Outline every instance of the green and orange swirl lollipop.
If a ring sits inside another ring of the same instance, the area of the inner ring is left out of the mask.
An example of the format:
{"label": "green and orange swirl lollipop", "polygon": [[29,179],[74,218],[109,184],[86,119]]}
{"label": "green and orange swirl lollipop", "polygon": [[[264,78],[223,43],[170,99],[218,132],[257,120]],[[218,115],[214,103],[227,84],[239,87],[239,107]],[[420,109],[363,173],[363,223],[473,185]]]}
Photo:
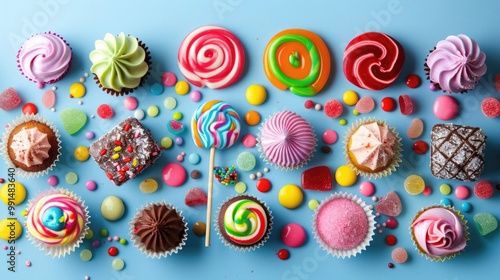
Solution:
{"label": "green and orange swirl lollipop", "polygon": [[264,69],[267,77],[273,85],[282,90],[290,89],[290,91],[299,96],[313,96],[320,92],[328,80],[331,65],[330,56],[327,46],[319,36],[312,32],[300,29],[289,29],[277,33],[269,42],[266,48],[264,56]]}

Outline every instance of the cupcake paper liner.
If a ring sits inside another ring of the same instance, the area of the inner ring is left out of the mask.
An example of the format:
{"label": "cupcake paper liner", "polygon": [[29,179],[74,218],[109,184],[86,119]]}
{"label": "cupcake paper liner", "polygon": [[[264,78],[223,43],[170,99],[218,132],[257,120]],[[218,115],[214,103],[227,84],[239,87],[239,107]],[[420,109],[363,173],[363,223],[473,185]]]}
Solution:
{"label": "cupcake paper liner", "polygon": [[443,262],[450,259],[454,258],[461,253],[462,250],[452,254],[446,256],[438,257],[433,257],[428,255],[427,253],[420,249],[418,245],[411,226],[416,218],[417,218],[423,213],[427,210],[434,208],[444,208],[453,212],[460,220],[462,224],[463,228],[463,234],[466,240],[469,240],[469,236],[467,221],[461,213],[453,207],[441,205],[433,205],[426,207],[422,208],[414,217],[410,223],[410,233],[415,249],[419,254],[419,255],[423,256],[427,259],[437,262]]}
{"label": "cupcake paper liner", "polygon": [[[269,238],[271,233],[273,222],[273,218],[272,213],[266,203],[261,200],[255,196],[248,194],[240,194],[228,198],[221,204],[216,212],[214,219],[214,223],[217,234],[224,245],[241,252],[245,252],[254,251],[265,244]],[[258,201],[267,211],[269,218],[268,223],[268,227],[267,231],[265,235],[260,241],[253,245],[249,246],[240,246],[236,244],[230,242],[223,236],[219,227],[219,216],[222,206],[230,200],[239,197],[250,197]]]}
{"label": "cupcake paper liner", "polygon": [[[130,226],[130,230],[129,234],[132,242],[135,247],[149,258],[158,258],[166,257],[179,252],[186,243],[187,237],[188,226],[183,215],[182,216],[182,211],[179,210],[171,204],[164,201],[159,202],[149,202],[144,206],[138,209],[137,209],[136,213],[129,224]],[[143,210],[149,210],[153,205],[160,206],[165,206],[176,211],[176,212],[182,219],[185,228],[183,237],[181,241],[178,246],[168,251],[159,252],[155,252],[146,248],[145,244],[142,243],[139,236],[134,233],[134,225],[137,220],[141,217]]]}
{"label": "cupcake paper liner", "polygon": [[[312,221],[312,229],[314,237],[317,241],[322,249],[333,256],[339,258],[348,258],[353,257],[360,253],[368,247],[373,239],[375,232],[376,227],[375,216],[372,210],[372,206],[367,204],[360,198],[355,195],[347,193],[339,192],[341,193],[333,193],[330,197],[323,200],[315,211]],[[356,203],[365,211],[368,223],[368,229],[365,237],[363,241],[359,244],[355,248],[347,250],[337,249],[331,247],[323,241],[318,232],[316,226],[317,216],[321,209],[326,203],[335,199],[341,199],[339,198],[348,199]]]}
{"label": "cupcake paper liner", "polygon": [[27,209],[29,209],[35,205],[39,200],[45,196],[53,194],[63,194],[68,196],[76,201],[79,205],[83,211],[85,218],[85,222],[82,230],[77,239],[72,243],[60,246],[47,244],[38,239],[34,236],[27,229],[27,237],[32,243],[34,245],[40,249],[45,251],[46,255],[50,255],[58,258],[63,257],[67,254],[69,254],[79,247],[83,240],[89,229],[90,219],[88,208],[82,199],[74,193],[66,189],[60,188],[52,188],[47,190],[39,192],[33,199],[29,200],[28,204]]}
{"label": "cupcake paper liner", "polygon": [[29,179],[36,178],[46,174],[54,168],[59,160],[61,153],[61,143],[59,131],[54,124],[48,121],[38,114],[32,115],[34,114],[23,115],[15,119],[9,126],[3,134],[3,140],[0,145],[0,153],[2,153],[5,161],[8,167],[16,167],[12,161],[9,156],[8,151],[8,140],[13,129],[19,125],[26,122],[33,121],[37,121],[44,124],[48,126],[52,129],[54,133],[58,143],[57,156],[53,163],[47,168],[45,170],[34,172],[25,171],[20,168],[16,168],[16,176],[17,176]]}
{"label": "cupcake paper liner", "polygon": [[259,131],[257,135],[257,144],[258,150],[260,154],[260,158],[262,158],[264,162],[272,166],[274,166],[278,169],[286,171],[292,171],[292,170],[301,168],[306,165],[311,159],[316,151],[317,143],[317,139],[316,134],[312,125],[308,122],[310,126],[314,136],[314,142],[313,149],[311,153],[308,157],[307,159],[306,159],[298,165],[294,166],[282,166],[272,162],[268,159],[263,150],[263,148],[261,144],[261,134],[265,123],[272,117],[277,114],[281,112],[281,111],[275,113],[267,118],[262,124],[259,128]]}
{"label": "cupcake paper liner", "polygon": [[[346,133],[343,141],[346,164],[359,175],[365,178],[371,179],[375,179],[387,176],[396,171],[397,167],[399,167],[399,163],[403,161],[401,160],[402,154],[402,147],[401,138],[394,128],[386,124],[386,122],[381,120],[377,120],[373,118],[363,119],[359,119],[350,127]],[[394,156],[390,165],[383,170],[378,172],[369,172],[361,170],[355,166],[355,165],[351,160],[348,153],[348,143],[351,136],[359,127],[365,124],[373,123],[374,122],[381,126],[386,126],[389,130],[389,131],[396,139],[394,147]]]}

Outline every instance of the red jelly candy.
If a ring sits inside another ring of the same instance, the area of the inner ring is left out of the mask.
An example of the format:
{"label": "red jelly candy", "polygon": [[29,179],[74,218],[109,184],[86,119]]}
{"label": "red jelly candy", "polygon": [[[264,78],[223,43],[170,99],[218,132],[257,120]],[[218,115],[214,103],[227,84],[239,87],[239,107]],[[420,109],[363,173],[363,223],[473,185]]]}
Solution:
{"label": "red jelly candy", "polygon": [[500,103],[497,99],[492,97],[488,97],[483,100],[481,104],[481,109],[484,115],[490,118],[494,118],[500,115]]}
{"label": "red jelly candy", "polygon": [[185,203],[187,206],[191,206],[207,204],[207,196],[204,192],[204,191],[199,188],[191,188],[188,192],[185,197]]}
{"label": "red jelly candy", "polygon": [[327,166],[318,166],[306,170],[302,173],[301,178],[301,187],[307,190],[326,191],[330,191],[332,188],[332,177],[330,168]]}
{"label": "red jelly candy", "polygon": [[416,88],[420,86],[421,82],[421,81],[420,77],[414,74],[411,74],[406,77],[406,85],[411,88]]}
{"label": "red jelly candy", "polygon": [[400,110],[403,115],[409,115],[413,113],[414,108],[413,101],[409,95],[404,94],[399,96],[399,102]]}
{"label": "red jelly candy", "polygon": [[268,179],[264,178],[259,178],[256,183],[256,188],[261,192],[268,192],[271,188],[271,183]]}
{"label": "red jelly candy", "polygon": [[106,104],[100,104],[102,105],[98,106],[97,111],[98,116],[102,118],[103,119],[107,119],[111,118],[114,114],[114,111],[112,107]]}
{"label": "red jelly candy", "polygon": [[424,154],[428,151],[429,147],[427,143],[425,141],[419,140],[414,143],[412,148],[415,153],[420,155]]}
{"label": "red jelly candy", "polygon": [[31,103],[27,103],[23,105],[22,109],[22,113],[27,115],[30,114],[37,114],[38,112],[37,106],[35,104]]}
{"label": "red jelly candy", "polygon": [[304,106],[306,109],[310,109],[314,107],[315,104],[314,103],[312,100],[307,100],[306,102],[305,100]]}
{"label": "red jelly candy", "polygon": [[487,181],[480,181],[474,186],[474,190],[473,190],[476,197],[483,199],[486,199],[492,197],[494,193],[494,188],[492,184]]}
{"label": "red jelly candy", "polygon": [[371,112],[374,108],[375,107],[375,103],[373,99],[372,98],[368,96],[365,96],[358,100],[358,101],[355,106],[355,110],[360,113],[367,113]]}
{"label": "red jelly candy", "polygon": [[342,103],[334,99],[327,101],[324,106],[324,112],[327,117],[333,118],[337,118],[342,115],[343,111],[343,108]]}
{"label": "red jelly candy", "polygon": [[10,110],[20,105],[21,101],[22,101],[20,97],[14,88],[10,87],[3,91],[0,95],[0,108],[4,110]]}
{"label": "red jelly candy", "polygon": [[400,199],[396,192],[392,191],[390,191],[386,196],[386,197],[380,199],[378,203],[375,206],[375,210],[380,213],[388,216],[395,217],[399,215],[401,213],[402,209],[402,204]]}
{"label": "red jelly candy", "polygon": [[108,255],[113,256],[117,256],[118,254],[118,249],[116,247],[112,246],[108,249]]}
{"label": "red jelly candy", "polygon": [[389,97],[386,97],[381,100],[381,106],[382,110],[386,111],[387,112],[393,111],[396,107],[396,102],[393,98]]}

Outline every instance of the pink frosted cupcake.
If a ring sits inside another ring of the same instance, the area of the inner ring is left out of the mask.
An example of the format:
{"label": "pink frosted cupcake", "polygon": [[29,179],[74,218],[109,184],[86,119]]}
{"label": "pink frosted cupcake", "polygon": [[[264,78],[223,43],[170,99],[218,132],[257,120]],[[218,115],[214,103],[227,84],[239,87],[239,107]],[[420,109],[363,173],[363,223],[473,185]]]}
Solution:
{"label": "pink frosted cupcake", "polygon": [[293,112],[285,110],[275,114],[268,119],[261,127],[258,137],[259,150],[264,161],[281,169],[286,170],[298,169],[307,163],[312,156],[316,146],[317,140],[313,129],[309,123],[300,116]]}
{"label": "pink frosted cupcake", "polygon": [[320,204],[313,217],[313,234],[322,248],[329,253],[336,257],[349,258],[359,253],[367,247],[373,238],[375,227],[375,217],[372,212],[372,207],[356,196],[348,193],[335,193]]}
{"label": "pink frosted cupcake", "polygon": [[72,62],[72,50],[63,38],[54,33],[48,32],[42,34],[38,34],[31,37],[26,41],[18,52],[17,59],[18,67],[22,74],[35,83],[41,88],[46,84],[54,83],[63,78],[69,70]]}

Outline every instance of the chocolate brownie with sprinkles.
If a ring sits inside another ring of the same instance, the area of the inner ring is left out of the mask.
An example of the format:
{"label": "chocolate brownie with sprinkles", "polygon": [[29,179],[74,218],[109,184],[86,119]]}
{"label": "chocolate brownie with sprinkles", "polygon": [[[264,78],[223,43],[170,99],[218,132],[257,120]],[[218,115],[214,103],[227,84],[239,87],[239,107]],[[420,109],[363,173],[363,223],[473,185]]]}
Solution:
{"label": "chocolate brownie with sprinkles", "polygon": [[160,156],[161,150],[159,146],[152,136],[149,130],[144,128],[142,124],[135,118],[129,117],[113,128],[107,133],[91,144],[89,151],[91,155],[96,162],[104,171],[106,175],[115,185],[119,186],[133,178],[154,162]]}

